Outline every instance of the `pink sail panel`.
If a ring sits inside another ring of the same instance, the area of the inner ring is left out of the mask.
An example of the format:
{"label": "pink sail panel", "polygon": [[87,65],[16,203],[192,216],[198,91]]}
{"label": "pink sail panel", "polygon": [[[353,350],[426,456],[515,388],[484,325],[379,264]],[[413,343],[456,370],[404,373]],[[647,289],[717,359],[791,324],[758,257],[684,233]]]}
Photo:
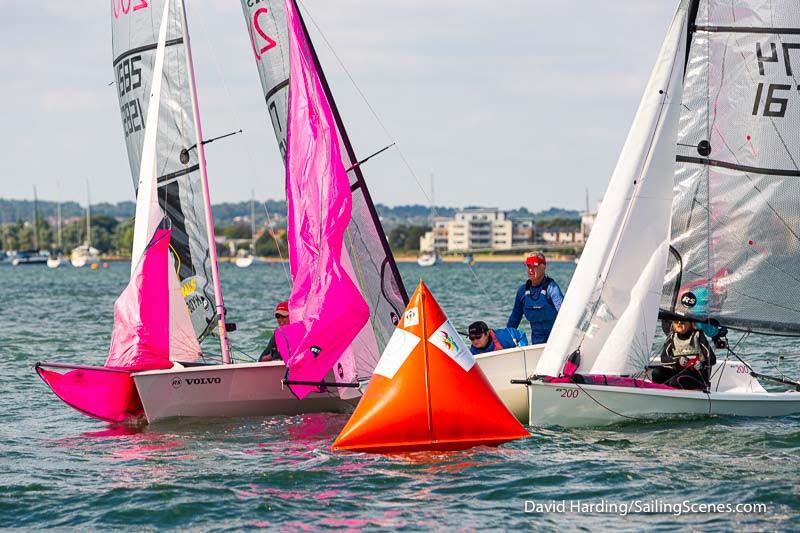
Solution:
{"label": "pink sail panel", "polygon": [[[278,329],[276,341],[287,366],[287,381],[321,382],[369,319],[369,308],[341,262],[345,232],[351,216],[351,195],[348,178],[342,163],[333,115],[322,86],[294,2],[286,0],[290,50],[290,79],[286,166],[287,176],[288,234],[293,287],[289,302],[291,324]],[[289,384],[290,389],[300,400],[319,388],[315,386]]]}
{"label": "pink sail panel", "polygon": [[169,244],[172,230],[166,229],[157,229],[148,247],[144,253],[127,286],[115,303],[115,318],[109,354],[104,366],[114,368],[121,368],[133,371],[158,369],[171,367],[169,333],[169,289],[168,276],[172,274],[169,268]]}
{"label": "pink sail panel", "polygon": [[85,415],[109,422],[122,422],[129,418],[138,416],[144,412],[130,372],[113,370],[101,367],[86,367],[76,368],[63,373],[37,366],[36,371],[42,379],[62,401]]}

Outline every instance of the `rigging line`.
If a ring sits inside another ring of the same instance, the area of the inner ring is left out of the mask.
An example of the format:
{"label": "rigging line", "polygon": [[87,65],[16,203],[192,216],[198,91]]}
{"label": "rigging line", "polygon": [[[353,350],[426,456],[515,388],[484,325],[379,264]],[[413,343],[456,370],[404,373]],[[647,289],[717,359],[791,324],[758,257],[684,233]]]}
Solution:
{"label": "rigging line", "polygon": [[[292,285],[290,276],[287,270],[284,258],[276,235],[275,230],[266,201],[261,202],[265,210],[267,225],[276,246],[287,283],[290,289]],[[227,99],[229,103],[237,101],[233,99],[225,77],[222,72],[221,65],[216,54],[216,46],[210,47],[216,70],[223,87]],[[250,168],[257,168],[253,160],[252,152],[248,150],[244,150],[247,164]],[[234,105],[228,106],[233,112],[235,122],[240,124],[242,123],[238,111],[238,107]],[[203,18],[199,19],[205,35],[216,35],[216,33],[207,31],[204,23]]]}
{"label": "rigging line", "polygon": [[644,421],[648,419],[639,417],[626,415],[618,412],[611,408],[605,405],[595,398],[585,389],[581,385],[576,382],[572,382],[576,387],[583,392],[593,401],[598,405],[604,409],[616,415],[626,419],[633,420],[637,420]]}
{"label": "rigging line", "polygon": [[312,23],[344,72],[360,96],[383,131],[392,142],[396,149],[398,154],[426,199],[429,203],[431,199],[408,161],[396,141],[382,121],[349,71],[314,18],[311,12],[304,2],[298,0],[298,4],[302,5]]}
{"label": "rigging line", "polygon": [[271,215],[267,206],[267,202],[263,200],[262,204],[265,210],[266,216],[266,220],[269,232],[275,244],[283,271],[290,291],[292,287],[292,281],[286,266],[286,261],[282,254],[281,247],[276,234]]}
{"label": "rigging line", "polygon": [[[722,133],[717,129],[716,124],[718,113],[719,100],[722,94],[722,89],[725,83],[726,66],[727,56],[727,51],[729,47],[729,43],[727,40],[721,53],[722,60],[720,68],[721,68],[719,85],[716,89],[716,94],[713,100],[713,119],[707,131],[709,132],[709,139],[710,137],[710,133],[715,130],[719,132],[722,139]],[[710,92],[709,94],[709,101],[710,99]],[[711,114],[709,113],[709,119]]]}
{"label": "rigging line", "polygon": [[[488,294],[484,285],[480,280],[471,264],[467,263],[468,268],[472,274],[478,286],[481,290],[488,301],[493,301],[498,302],[498,297],[493,298]],[[497,306],[500,307],[502,306]]]}
{"label": "rigging line", "polygon": [[267,215],[267,226],[269,230],[269,233],[275,245],[275,249],[278,250],[278,257],[281,261],[281,266],[283,269],[283,274],[286,278],[286,282],[291,292],[292,286],[292,279],[287,269],[286,271],[286,260],[283,256],[283,252],[281,252],[281,246],[278,240],[278,236],[272,223],[272,215],[270,215],[266,200],[260,203],[264,206],[264,211]]}

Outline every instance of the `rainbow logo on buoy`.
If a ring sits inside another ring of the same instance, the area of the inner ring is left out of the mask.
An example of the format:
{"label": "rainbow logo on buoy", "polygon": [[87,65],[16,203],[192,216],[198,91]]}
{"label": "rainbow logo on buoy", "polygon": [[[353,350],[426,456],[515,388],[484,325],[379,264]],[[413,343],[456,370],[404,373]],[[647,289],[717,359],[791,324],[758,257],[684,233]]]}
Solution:
{"label": "rainbow logo on buoy", "polygon": [[455,341],[449,336],[448,332],[444,331],[439,331],[442,337],[442,341],[446,346],[449,351],[454,351],[457,347]]}

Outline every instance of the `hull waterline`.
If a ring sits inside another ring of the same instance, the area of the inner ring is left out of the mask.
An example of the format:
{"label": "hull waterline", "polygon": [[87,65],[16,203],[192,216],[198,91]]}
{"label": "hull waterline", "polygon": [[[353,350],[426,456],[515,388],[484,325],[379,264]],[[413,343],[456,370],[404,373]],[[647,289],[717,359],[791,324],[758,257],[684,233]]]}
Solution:
{"label": "hull waterline", "polygon": [[147,420],[151,423],[164,419],[180,417],[198,417],[202,418],[223,417],[290,415],[323,412],[344,413],[351,412],[360,396],[352,400],[341,400],[335,390],[322,393],[314,393],[304,400],[298,400],[281,382],[287,369],[281,361],[272,362],[201,366],[184,368],[179,366],[171,369],[133,373],[133,378],[140,396]]}
{"label": "hull waterline", "polygon": [[603,426],[627,421],[652,420],[685,416],[714,416],[774,417],[800,414],[800,393],[792,392],[770,393],[763,389],[756,379],[741,370],[746,367],[740,363],[727,362],[715,367],[709,392],[673,389],[656,389],[569,383],[547,383],[536,380],[528,387],[530,425],[547,426],[578,427]]}

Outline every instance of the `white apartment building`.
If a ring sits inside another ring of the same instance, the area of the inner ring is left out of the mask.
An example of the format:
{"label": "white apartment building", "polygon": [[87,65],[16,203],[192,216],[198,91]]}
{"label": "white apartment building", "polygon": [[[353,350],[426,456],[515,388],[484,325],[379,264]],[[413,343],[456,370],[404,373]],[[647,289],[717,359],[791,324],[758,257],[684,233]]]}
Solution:
{"label": "white apartment building", "polygon": [[533,220],[512,220],[508,218],[506,212],[495,209],[466,209],[456,213],[455,217],[451,219],[440,218],[436,220],[434,229],[420,238],[420,248],[421,252],[445,251],[449,252],[491,250],[509,250],[516,246],[523,246],[531,242],[533,238]]}

